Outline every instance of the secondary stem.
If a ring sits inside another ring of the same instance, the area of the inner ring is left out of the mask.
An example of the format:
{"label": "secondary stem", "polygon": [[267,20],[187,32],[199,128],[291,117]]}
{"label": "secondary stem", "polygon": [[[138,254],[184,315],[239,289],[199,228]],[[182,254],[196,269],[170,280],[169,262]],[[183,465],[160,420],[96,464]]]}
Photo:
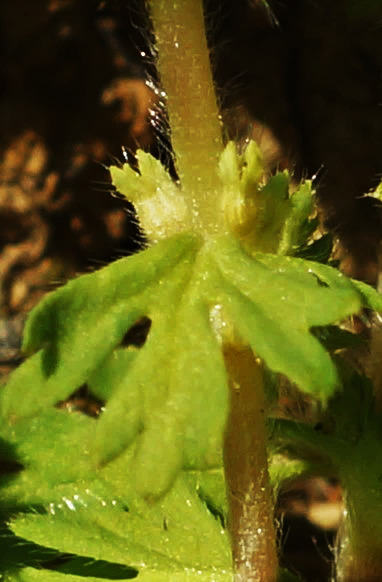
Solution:
{"label": "secondary stem", "polygon": [[230,515],[230,527],[236,582],[274,582],[277,578],[278,562],[276,549],[272,494],[269,478],[266,446],[265,403],[262,368],[249,348],[229,345],[225,347],[224,355],[230,382],[231,405],[225,441],[224,460]]}
{"label": "secondary stem", "polygon": [[158,68],[163,86],[166,91],[172,143],[176,156],[177,169],[184,193],[188,198],[192,211],[195,229],[210,234],[218,232],[222,233],[224,229],[219,204],[221,193],[221,186],[217,173],[217,163],[222,150],[222,136],[206,38],[202,0],[149,0],[150,11],[154,29],[158,51]]}
{"label": "secondary stem", "polygon": [[[340,542],[339,555],[336,566],[336,581],[341,582],[380,582],[382,579],[382,559],[380,539],[378,537],[374,538],[374,531],[371,525],[362,515],[360,519],[353,515],[352,517],[348,514],[344,519],[340,533]],[[376,506],[374,510],[377,515],[380,515],[380,507]],[[367,495],[367,491],[363,494]]]}
{"label": "secondary stem", "polygon": [[382,580],[382,526],[380,518],[382,507],[381,473],[380,462],[382,451],[378,432],[365,435],[346,457],[342,458],[343,466],[340,474],[345,493],[345,506],[346,510],[340,534],[340,545],[337,563],[337,582],[376,582]]}

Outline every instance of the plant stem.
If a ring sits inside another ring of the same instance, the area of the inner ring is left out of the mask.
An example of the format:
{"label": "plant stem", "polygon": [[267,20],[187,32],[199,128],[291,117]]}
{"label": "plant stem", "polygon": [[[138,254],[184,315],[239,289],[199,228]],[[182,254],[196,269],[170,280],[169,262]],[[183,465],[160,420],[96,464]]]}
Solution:
{"label": "plant stem", "polygon": [[339,554],[337,561],[337,582],[376,582],[382,580],[382,527],[381,520],[382,504],[381,471],[380,461],[382,453],[382,448],[377,434],[371,434],[361,440],[344,462],[340,476],[345,492],[345,507],[344,518],[339,537],[340,541]]}
{"label": "plant stem", "polygon": [[[368,518],[355,516],[356,508],[354,511],[348,512],[344,519],[340,532],[340,541],[339,556],[336,565],[336,582],[380,582],[382,579],[382,551],[379,537],[373,540],[373,532],[371,529],[371,524],[366,522]],[[380,515],[380,507],[374,507],[376,514]]]}
{"label": "plant stem", "polygon": [[[368,366],[368,373],[369,373],[373,383],[376,412],[382,413],[382,374],[380,362],[381,362],[382,350],[382,322],[380,314],[376,313],[372,315],[371,336],[369,349]],[[378,290],[381,294],[382,289],[380,289],[382,281],[378,281]],[[381,267],[382,269],[382,256],[380,258]]]}
{"label": "plant stem", "polygon": [[219,210],[221,191],[221,184],[217,174],[217,163],[222,150],[222,136],[206,38],[202,0],[149,0],[150,11],[154,29],[158,51],[158,68],[162,84],[166,92],[171,131],[172,144],[176,155],[176,164],[183,191],[191,207],[194,224],[193,228],[205,234],[223,233],[224,229],[222,214]]}
{"label": "plant stem", "polygon": [[224,460],[230,514],[229,523],[232,541],[232,547],[236,582],[273,582],[277,579],[278,562],[276,548],[272,493],[269,478],[267,453],[266,449],[265,402],[262,367],[249,348],[230,345],[225,347],[224,354],[226,367],[230,380],[230,394],[231,404],[225,439]]}
{"label": "plant stem", "polygon": [[[148,0],[158,49],[158,68],[163,86],[168,95],[167,99],[172,141],[177,161],[177,169],[184,194],[192,211],[193,222],[192,227],[204,235],[223,234],[225,230],[223,215],[219,208],[221,193],[221,184],[217,174],[218,161],[222,150],[221,132],[206,39],[202,0]],[[225,442],[225,468],[230,510],[230,524],[236,582],[275,582],[277,575],[278,565],[273,518],[273,501],[269,479],[266,447],[265,404],[262,370],[249,348],[229,345],[224,352],[231,390],[231,407]]]}

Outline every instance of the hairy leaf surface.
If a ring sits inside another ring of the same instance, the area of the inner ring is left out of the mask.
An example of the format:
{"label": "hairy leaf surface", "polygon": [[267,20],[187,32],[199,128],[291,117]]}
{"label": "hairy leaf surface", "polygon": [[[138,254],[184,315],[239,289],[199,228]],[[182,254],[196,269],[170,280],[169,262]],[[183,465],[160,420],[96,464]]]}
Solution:
{"label": "hairy leaf surface", "polygon": [[[145,579],[186,579],[200,570],[202,579],[212,580],[216,572],[217,579],[230,579],[228,574],[231,570],[229,543],[227,535],[200,496],[195,482],[185,472],[180,475],[170,493],[160,502],[148,505],[135,491],[129,477],[133,453],[126,453],[95,474],[84,477],[79,469],[77,476],[72,475],[72,481],[62,482],[62,477],[66,472],[66,467],[61,467],[56,462],[54,469],[46,466],[51,460],[48,441],[32,457],[40,436],[32,431],[31,436],[32,443],[20,445],[20,458],[25,462],[29,457],[29,463],[18,487],[19,497],[24,485],[26,492],[24,498],[25,504],[39,503],[40,511],[21,514],[11,522],[12,530],[20,537],[35,542],[41,546],[88,558],[89,562],[99,560],[128,566],[137,570],[140,578]],[[49,428],[54,426],[60,447],[54,451],[64,459],[71,450],[71,440],[73,433],[79,436],[76,416],[61,411],[40,415],[40,433],[49,434]],[[13,579],[28,580],[33,578],[33,572],[26,570]],[[35,493],[33,488],[39,481],[45,484]],[[33,420],[26,420],[24,425],[33,427]],[[47,580],[55,580],[55,575],[45,574]],[[65,436],[69,436],[69,443],[65,443]],[[22,441],[20,433],[17,440]]]}
{"label": "hairy leaf surface", "polygon": [[[141,573],[134,579],[138,582],[186,582],[197,579],[198,582],[228,582],[232,580],[232,575],[224,572],[223,573],[214,571],[207,572],[190,570],[182,572],[158,572],[146,571]],[[100,578],[78,576],[74,575],[63,574],[46,570],[43,571],[30,568],[26,568],[21,571],[11,574],[6,575],[4,579],[7,582],[85,582],[100,582]],[[111,582],[110,579],[102,578],[107,582]]]}
{"label": "hairy leaf surface", "polygon": [[[221,348],[223,342],[246,342],[272,371],[284,374],[302,390],[324,400],[333,393],[337,381],[336,370],[323,346],[309,330],[313,327],[328,325],[358,311],[362,303],[362,295],[349,280],[331,268],[300,259],[259,253],[250,256],[231,234],[206,240],[186,235],[176,235],[135,256],[120,260],[97,272],[80,277],[45,298],[29,317],[24,338],[24,349],[37,352],[14,373],[2,394],[1,407],[3,419],[10,426],[20,418],[33,415],[46,406],[63,400],[86,382],[98,397],[106,399],[106,408],[98,421],[89,425],[87,456],[102,464],[116,457],[134,442],[136,447],[131,476],[142,496],[157,498],[167,490],[182,467],[201,469],[220,466],[222,437],[228,408],[227,380]],[[146,342],[141,349],[121,347],[121,340],[134,323],[145,315],[152,323]]]}
{"label": "hairy leaf surface", "polygon": [[[37,570],[41,575],[41,580],[76,580],[80,570],[87,579],[109,577],[104,573],[109,571],[111,579],[125,579],[123,568],[138,575],[142,580],[190,580],[198,571],[202,580],[231,580],[231,561],[228,537],[200,491],[202,486],[211,496],[224,494],[224,482],[218,472],[213,472],[213,488],[208,484],[208,472],[181,472],[171,492],[160,502],[148,505],[137,493],[130,476],[135,450],[128,451],[102,469],[89,473],[83,471],[83,461],[87,455],[86,428],[89,434],[96,420],[79,414],[54,409],[41,413],[38,417],[21,420],[1,433],[17,451],[17,458],[25,467],[11,481],[2,483],[2,499],[5,510],[12,515],[16,507],[23,510],[11,522],[11,528],[19,538],[12,543],[19,547],[26,539],[45,551],[18,552],[18,563],[26,567],[18,572],[8,572],[8,580],[34,580]],[[52,550],[78,557],[54,566]],[[43,555],[40,571],[27,566],[37,567],[38,555]],[[47,559],[55,572],[44,570],[44,564]],[[12,505],[14,498],[18,504]]]}

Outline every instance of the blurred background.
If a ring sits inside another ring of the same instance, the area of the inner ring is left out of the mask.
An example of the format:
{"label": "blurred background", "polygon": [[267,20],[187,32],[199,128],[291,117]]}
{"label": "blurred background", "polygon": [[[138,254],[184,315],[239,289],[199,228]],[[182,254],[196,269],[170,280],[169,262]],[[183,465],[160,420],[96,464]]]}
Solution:
{"label": "blurred background", "polygon": [[[139,147],[152,151],[171,167],[170,143],[163,126],[150,123],[158,99],[152,40],[144,0],[4,0],[0,5],[2,58],[0,69],[0,371],[4,378],[20,360],[20,338],[24,317],[43,294],[78,273],[96,269],[122,255],[133,253],[145,242],[135,221],[133,207],[111,190],[107,167],[116,160],[125,161]],[[234,139],[243,146],[249,137],[259,142],[270,171],[287,167],[297,180],[315,175],[322,222],[334,235],[337,257],[343,272],[375,284],[378,278],[382,227],[380,203],[366,194],[380,182],[382,170],[382,2],[378,0],[283,0],[205,0],[208,34],[226,139]],[[329,580],[334,536],[341,516],[341,493],[338,483],[316,479],[294,484],[280,495],[278,518],[284,523],[281,541],[285,562],[304,574],[306,581]]]}

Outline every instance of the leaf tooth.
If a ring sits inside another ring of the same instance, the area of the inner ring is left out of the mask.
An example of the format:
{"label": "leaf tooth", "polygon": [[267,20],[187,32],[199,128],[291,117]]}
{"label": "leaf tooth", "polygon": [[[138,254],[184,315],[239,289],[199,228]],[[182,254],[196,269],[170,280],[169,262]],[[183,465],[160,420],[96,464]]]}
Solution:
{"label": "leaf tooth", "polygon": [[96,272],[83,275],[70,281],[66,285],[47,295],[32,311],[27,319],[24,332],[23,350],[30,353],[35,351],[49,342],[57,342],[63,335],[77,337],[79,324],[89,328],[91,323],[119,303],[126,302],[143,293],[153,284],[163,277],[181,261],[188,256],[190,260],[201,244],[197,238],[189,235],[179,235],[163,241],[133,256],[120,259]]}
{"label": "leaf tooth", "polygon": [[[171,411],[166,406],[156,413],[149,426],[142,434],[138,441],[136,453],[132,465],[133,480],[137,491],[142,497],[149,501],[154,501],[164,496],[170,488],[182,467],[183,461],[184,437],[184,428],[183,421],[173,422],[166,414]],[[161,417],[164,412],[166,419]]]}
{"label": "leaf tooth", "polygon": [[123,398],[113,398],[105,410],[97,423],[92,448],[96,464],[103,465],[120,455],[134,440],[139,432],[142,428],[142,399],[138,384],[129,382],[128,377],[119,387],[119,392],[125,393]]}

